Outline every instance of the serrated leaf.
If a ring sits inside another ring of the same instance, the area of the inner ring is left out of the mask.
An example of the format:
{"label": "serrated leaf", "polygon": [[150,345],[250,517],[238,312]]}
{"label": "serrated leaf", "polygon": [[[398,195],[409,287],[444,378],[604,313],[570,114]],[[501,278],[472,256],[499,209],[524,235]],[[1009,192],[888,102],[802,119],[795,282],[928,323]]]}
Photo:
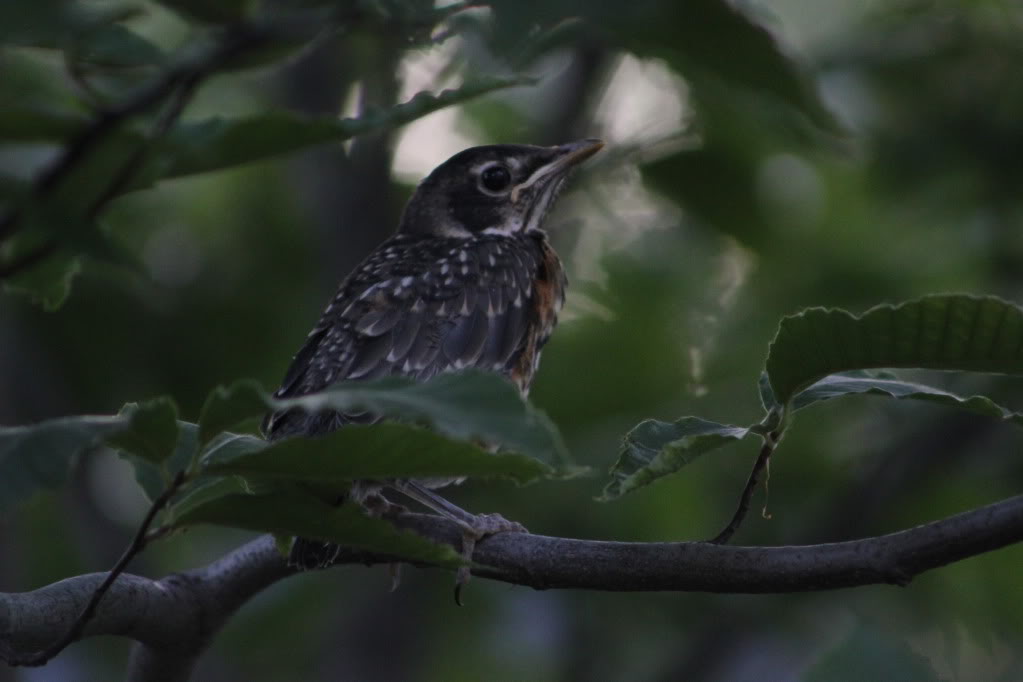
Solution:
{"label": "serrated leaf", "polygon": [[743,439],[749,434],[750,429],[708,421],[697,417],[688,416],[671,423],[655,420],[647,420],[634,427],[624,438],[619,457],[610,472],[612,477],[599,500],[608,501],[649,484],[662,477],[676,472],[707,452]]}
{"label": "serrated leaf", "polygon": [[949,294],[930,296],[901,304],[877,306],[858,316],[839,309],[812,308],[783,319],[771,345],[766,363],[766,370],[778,401],[785,404],[802,390],[830,374],[857,369],[882,368],[917,368],[1014,374],[1023,373],[1023,309],[999,298]]}
{"label": "serrated leaf", "polygon": [[218,429],[223,430],[248,419],[261,416],[269,409],[281,411],[298,409],[313,413],[328,411],[352,412],[365,410],[389,419],[425,424],[440,433],[461,440],[473,439],[538,459],[558,467],[565,473],[570,471],[569,458],[559,433],[547,416],[523,399],[514,386],[496,374],[478,371],[467,371],[439,375],[426,382],[418,382],[402,377],[389,377],[373,381],[341,383],[324,392],[290,399],[274,400],[253,382],[241,381],[229,387],[216,389],[203,408],[203,438],[211,439]]}
{"label": "serrated leaf", "polygon": [[351,382],[339,385],[325,392],[297,398],[275,401],[277,409],[299,408],[312,413],[326,410],[351,411],[363,410],[404,421],[424,422],[439,432],[457,439],[476,439],[556,465],[568,464],[567,451],[556,428],[545,414],[535,408],[522,397],[514,386],[496,374],[474,370],[442,374],[426,382],[418,382],[402,377],[389,377],[371,382]]}
{"label": "serrated leaf", "polygon": [[758,380],[758,391],[761,402],[765,412],[769,412],[781,409],[782,405],[777,400],[775,396],[768,376],[766,372],[762,372]]}
{"label": "serrated leaf", "polygon": [[199,443],[203,447],[218,434],[250,418],[262,416],[268,410],[268,397],[266,391],[254,380],[241,380],[227,387],[218,386],[209,394],[200,412],[199,425]]}
{"label": "serrated leaf", "polygon": [[173,155],[173,160],[166,172],[166,177],[176,177],[222,169],[287,153],[317,144],[343,141],[358,135],[403,125],[437,110],[501,89],[528,84],[530,79],[520,78],[493,78],[472,83],[434,95],[422,91],[407,102],[388,109],[369,112],[358,118],[310,117],[288,112],[269,112],[237,118],[213,118],[202,121],[180,123],[171,131],[166,142],[166,150]]}
{"label": "serrated leaf", "polygon": [[451,547],[434,543],[411,532],[399,530],[387,521],[369,517],[359,508],[353,505],[332,506],[311,496],[288,493],[266,495],[229,495],[216,498],[194,507],[178,517],[173,526],[182,527],[208,523],[282,535],[304,537],[334,542],[344,546],[439,565],[454,567],[463,563]]}
{"label": "serrated leaf", "polygon": [[350,425],[321,437],[283,440],[272,444],[250,437],[237,437],[219,442],[202,459],[203,474],[218,476],[236,474],[251,479],[265,478],[298,482],[336,485],[359,479],[454,477],[505,477],[524,483],[552,474],[550,467],[530,457],[516,454],[491,454],[470,443],[452,440],[427,430],[405,424],[386,423],[369,426]]}
{"label": "serrated leaf", "polygon": [[150,501],[155,500],[168,486],[178,472],[190,470],[190,465],[198,453],[198,429],[196,425],[188,422],[177,422],[178,436],[173,452],[170,457],[158,465],[145,459],[128,454],[122,451],[121,455],[133,466],[136,480]]}
{"label": "serrated leaf", "polygon": [[102,443],[103,439],[122,428],[126,420],[122,417],[102,416],[80,416],[54,419],[26,426],[0,427],[0,512],[5,511],[14,504],[29,497],[38,491],[55,489],[63,485],[74,458]]}
{"label": "serrated leaf", "polygon": [[131,403],[124,406],[118,415],[126,419],[125,427],[107,439],[109,445],[126,453],[140,458],[157,465],[162,465],[174,453],[178,440],[177,405],[168,397],[164,396],[141,404]]}
{"label": "serrated leaf", "polygon": [[5,278],[2,283],[4,290],[16,294],[25,296],[48,312],[53,312],[60,308],[69,296],[73,280],[81,271],[81,258],[59,249],[56,253],[49,255],[41,262]]}
{"label": "serrated leaf", "polygon": [[909,400],[928,402],[957,408],[1023,426],[1023,414],[1014,412],[997,404],[989,398],[978,395],[965,397],[937,388],[917,383],[873,376],[859,373],[843,373],[829,376],[814,384],[794,397],[792,403],[793,410],[798,410],[824,400],[855,394],[870,394]]}

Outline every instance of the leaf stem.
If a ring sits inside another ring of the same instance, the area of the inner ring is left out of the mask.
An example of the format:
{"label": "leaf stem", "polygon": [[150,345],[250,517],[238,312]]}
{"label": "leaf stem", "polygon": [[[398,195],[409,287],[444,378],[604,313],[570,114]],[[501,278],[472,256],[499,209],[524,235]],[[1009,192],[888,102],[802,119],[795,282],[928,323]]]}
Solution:
{"label": "leaf stem", "polygon": [[739,500],[736,510],[728,524],[713,538],[709,542],[715,544],[722,544],[727,543],[741,525],[748,512],[752,495],[756,488],[761,472],[765,470],[769,464],[770,457],[777,445],[780,435],[776,432],[769,432],[764,438],[762,447],[754,464]]}

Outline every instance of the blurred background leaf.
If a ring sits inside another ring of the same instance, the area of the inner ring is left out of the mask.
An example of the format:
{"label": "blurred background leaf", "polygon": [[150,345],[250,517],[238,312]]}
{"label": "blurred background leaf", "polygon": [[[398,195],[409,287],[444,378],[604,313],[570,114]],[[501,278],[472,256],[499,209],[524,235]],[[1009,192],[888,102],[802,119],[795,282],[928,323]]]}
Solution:
{"label": "blurred background leaf", "polygon": [[[20,297],[0,295],[0,423],[11,426],[74,414],[107,414],[148,395],[173,395],[183,421],[195,422],[210,388],[247,376],[274,387],[342,276],[393,230],[413,184],[448,156],[470,145],[497,142],[557,143],[597,135],[609,144],[572,182],[547,226],[572,278],[564,319],[548,345],[531,399],[557,423],[577,461],[602,471],[613,463],[623,434],[642,421],[696,414],[720,424],[751,424],[762,417],[756,382],[781,317],[819,305],[860,313],[877,304],[956,290],[1023,302],[1020,51],[1023,14],[1018,2],[806,0],[594,3],[571,0],[501,2],[448,15],[423,0],[305,4],[281,17],[289,33],[233,60],[198,89],[177,123],[185,129],[212,120],[328,121],[383,113],[423,91],[436,93],[487,78],[537,78],[535,85],[499,90],[396,126],[360,130],[358,136],[159,182],[173,150],[155,143],[132,191],[111,201],[95,222],[100,240],[136,257],[137,269],[85,249],[93,233],[77,222],[34,233],[84,236],[24,273],[35,291],[60,299],[72,260],[85,256],[65,305],[55,315]],[[475,580],[465,609],[451,607],[449,574],[411,570],[395,595],[384,570],[325,571],[290,579],[249,604],[201,660],[196,679],[756,680],[801,678],[863,623],[885,623],[873,639],[880,651],[909,650],[947,680],[1023,678],[1022,548],[1012,547],[922,576],[909,587],[776,596],[538,593]],[[892,531],[1019,493],[1023,476],[1018,429],[997,420],[926,403],[853,396],[820,403],[794,421],[771,465],[771,522],[751,515],[735,540],[744,544],[828,542]],[[221,29],[159,4],[10,0],[0,3],[0,214],[17,205],[69,136]],[[448,494],[473,512],[499,512],[539,533],[626,541],[709,538],[731,514],[757,448],[749,438],[691,462],[678,474],[607,505],[595,504],[602,480],[545,481],[523,489],[502,481],[474,481]],[[76,573],[103,570],[115,561],[147,505],[130,464],[99,448],[81,457],[67,485],[8,515],[0,531],[3,589],[24,590]],[[251,536],[241,531],[200,527],[153,545],[131,570],[159,576],[210,561]],[[91,640],[71,647],[45,671],[69,679],[117,679],[123,671],[127,642]],[[911,371],[900,377],[960,395],[984,394],[1010,411],[1022,411],[1020,378]],[[898,678],[898,661],[868,654],[844,658],[850,676]],[[73,205],[109,176],[98,157],[62,196]],[[155,108],[119,130],[121,140],[151,129]],[[305,34],[290,29],[326,6],[328,16]],[[283,5],[267,2],[243,6],[249,20]],[[0,679],[28,679],[32,673],[4,671]]]}

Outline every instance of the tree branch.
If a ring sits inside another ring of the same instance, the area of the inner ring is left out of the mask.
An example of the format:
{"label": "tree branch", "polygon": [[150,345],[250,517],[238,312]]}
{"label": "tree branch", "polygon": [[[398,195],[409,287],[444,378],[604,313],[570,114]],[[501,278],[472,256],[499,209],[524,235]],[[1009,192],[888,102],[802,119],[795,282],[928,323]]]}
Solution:
{"label": "tree branch", "polygon": [[[567,588],[618,591],[694,591],[724,593],[773,593],[814,591],[875,584],[906,585],[914,576],[937,567],[1023,541],[1023,496],[1019,496],[907,530],[865,539],[816,545],[769,547],[737,547],[701,542],[645,543],[592,541],[513,533],[496,535],[477,544],[474,575],[538,589]],[[133,655],[131,680],[186,680],[197,657],[230,616],[252,596],[291,573],[270,537],[264,535],[205,567],[155,580],[126,574],[113,584],[82,635],[117,634],[129,636],[141,643]],[[92,574],[71,578],[31,592],[0,595],[0,652],[4,657],[43,646],[61,634],[106,576]],[[440,542],[458,546],[462,532],[446,519],[409,513],[398,518],[397,524]],[[396,558],[350,551],[341,554],[337,564],[393,563]]]}
{"label": "tree branch", "polygon": [[147,545],[149,529],[158,514],[180,488],[185,479],[184,472],[179,472],[165,491],[154,500],[130,543],[114,566],[95,590],[68,630],[56,640],[49,643],[40,651],[12,656],[6,658],[8,664],[14,666],[42,666],[57,655],[71,643],[81,638],[82,634],[103,598],[134,557],[138,555]]}

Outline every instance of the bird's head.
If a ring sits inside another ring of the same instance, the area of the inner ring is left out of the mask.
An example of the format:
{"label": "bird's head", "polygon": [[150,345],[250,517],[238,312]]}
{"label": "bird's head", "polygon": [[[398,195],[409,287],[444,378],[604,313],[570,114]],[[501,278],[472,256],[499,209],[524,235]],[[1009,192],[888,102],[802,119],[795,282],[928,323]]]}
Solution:
{"label": "bird's head", "polygon": [[596,139],[586,139],[553,147],[521,145],[494,145],[469,148],[455,155],[439,166],[421,182],[405,209],[399,231],[405,233],[467,238],[482,233],[510,234],[540,230],[543,222],[570,170],[602,148],[603,142]]}

